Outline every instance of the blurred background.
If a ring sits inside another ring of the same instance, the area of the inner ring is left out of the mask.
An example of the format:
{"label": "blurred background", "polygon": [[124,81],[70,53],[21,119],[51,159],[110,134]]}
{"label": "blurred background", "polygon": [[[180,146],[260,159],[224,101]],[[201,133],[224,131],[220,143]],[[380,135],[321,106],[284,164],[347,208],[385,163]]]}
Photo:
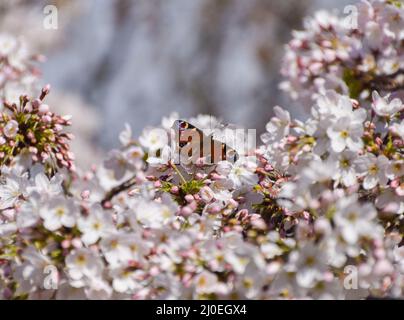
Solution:
{"label": "blurred background", "polygon": [[[303,17],[323,8],[341,9],[355,0],[62,0],[56,1],[34,0],[0,0],[0,32],[6,32],[25,39],[33,53],[43,53],[48,59],[40,66],[43,72],[41,82],[52,84],[51,107],[65,114],[73,114],[73,132],[77,137],[73,147],[80,165],[87,165],[98,160],[106,150],[118,145],[117,137],[126,122],[131,124],[135,136],[147,125],[158,125],[163,117],[175,111],[182,117],[194,116],[201,113],[217,116],[224,122],[233,123],[262,132],[271,116],[273,106],[280,105],[292,111],[294,104],[277,88],[280,80],[279,72],[284,46],[291,39],[291,30],[301,28]],[[59,28],[47,30],[43,27],[45,5],[56,5]]]}

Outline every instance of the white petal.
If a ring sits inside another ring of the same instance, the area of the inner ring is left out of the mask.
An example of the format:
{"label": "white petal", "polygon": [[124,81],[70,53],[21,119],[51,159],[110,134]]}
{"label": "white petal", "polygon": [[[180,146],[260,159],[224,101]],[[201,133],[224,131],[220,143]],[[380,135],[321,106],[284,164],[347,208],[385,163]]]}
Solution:
{"label": "white petal", "polygon": [[338,153],[343,151],[344,150],[346,146],[346,142],[344,138],[337,136],[339,137],[335,137],[331,140],[331,144],[333,151]]}
{"label": "white petal", "polygon": [[373,175],[369,175],[365,177],[363,184],[364,189],[369,190],[373,188],[377,185],[378,181],[379,180],[377,176]]}

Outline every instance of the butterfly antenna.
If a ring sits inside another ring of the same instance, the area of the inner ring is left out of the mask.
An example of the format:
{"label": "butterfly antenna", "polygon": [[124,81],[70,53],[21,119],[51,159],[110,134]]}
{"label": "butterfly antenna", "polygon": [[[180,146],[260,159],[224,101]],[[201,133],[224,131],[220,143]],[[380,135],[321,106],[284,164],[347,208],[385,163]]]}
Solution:
{"label": "butterfly antenna", "polygon": [[170,162],[171,167],[174,169],[179,176],[183,183],[185,184],[187,182],[184,177],[181,173],[178,168],[174,163]]}

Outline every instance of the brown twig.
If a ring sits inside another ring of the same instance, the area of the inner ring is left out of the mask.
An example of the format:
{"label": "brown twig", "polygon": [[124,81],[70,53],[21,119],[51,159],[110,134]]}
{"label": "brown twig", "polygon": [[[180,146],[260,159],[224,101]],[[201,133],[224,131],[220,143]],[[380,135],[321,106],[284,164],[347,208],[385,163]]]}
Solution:
{"label": "brown twig", "polygon": [[124,191],[129,189],[131,187],[136,184],[136,177],[133,177],[125,181],[119,185],[113,188],[108,192],[106,194],[101,202],[101,203],[104,207],[106,203],[112,200],[115,196]]}
{"label": "brown twig", "polygon": [[404,83],[398,83],[396,82],[396,78],[400,75],[404,75],[404,71],[403,69],[399,69],[399,70],[389,75],[382,75],[376,76],[368,82],[368,84],[371,88],[373,90],[394,91],[400,90],[404,89]]}

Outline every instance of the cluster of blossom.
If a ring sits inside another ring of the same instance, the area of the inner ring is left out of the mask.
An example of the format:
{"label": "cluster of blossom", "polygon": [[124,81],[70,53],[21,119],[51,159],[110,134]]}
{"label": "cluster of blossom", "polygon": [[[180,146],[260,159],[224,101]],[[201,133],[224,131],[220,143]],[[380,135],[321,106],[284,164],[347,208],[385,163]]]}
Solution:
{"label": "cluster of blossom", "polygon": [[[144,161],[146,153],[159,146],[151,130],[146,130],[140,139],[140,147],[132,140],[129,126],[121,135],[122,149],[112,151],[102,168],[80,175],[62,176],[59,172],[50,179],[43,173],[43,168],[37,165],[27,171],[18,165],[2,172],[3,183],[0,188],[0,203],[8,209],[2,211],[3,222],[1,229],[3,295],[7,297],[51,298],[218,298],[225,297],[258,298],[268,295],[264,280],[274,277],[280,264],[268,265],[266,261],[292,248],[296,243],[281,238],[276,231],[267,234],[265,222],[257,215],[249,213],[252,203],[257,201],[253,187],[260,181],[255,173],[257,166],[252,159],[239,160],[234,164],[222,162],[207,174],[200,166],[187,181],[175,166],[167,164],[151,166]],[[55,280],[56,289],[44,287],[48,274],[43,272],[49,265],[57,267],[58,275]]]}
{"label": "cluster of blossom", "polygon": [[75,167],[73,162],[74,156],[69,150],[69,142],[73,137],[71,134],[64,131],[64,127],[70,126],[70,116],[59,116],[50,111],[49,106],[43,102],[49,92],[50,87],[46,86],[42,90],[38,99],[31,99],[25,95],[20,97],[20,101],[18,105],[15,103],[4,102],[4,107],[0,115],[0,161],[1,165],[10,166],[17,156],[28,167],[33,163],[39,162],[48,165],[49,170],[55,170],[56,167],[63,167],[73,171]]}
{"label": "cluster of blossom", "polygon": [[372,96],[372,109],[368,110],[355,100],[331,90],[320,97],[312,109],[312,117],[304,122],[296,120],[292,121],[288,112],[278,107],[275,108],[276,115],[267,126],[267,131],[262,138],[266,145],[259,150],[274,168],[284,173],[289,178],[282,185],[277,197],[278,203],[291,216],[299,215],[291,226],[298,225],[297,231],[298,243],[302,242],[299,237],[307,238],[316,243],[315,248],[329,256],[323,259],[322,264],[333,266],[335,272],[339,268],[354,265],[365,274],[359,276],[365,282],[361,285],[374,295],[402,296],[404,287],[402,246],[404,227],[403,187],[404,175],[403,146],[403,122],[401,116],[404,106],[400,100],[381,96],[375,91]]}
{"label": "cluster of blossom", "polygon": [[309,108],[319,95],[323,94],[328,90],[335,90],[364,102],[369,101],[372,91],[376,90],[382,94],[387,93],[401,93],[404,88],[404,67],[403,63],[404,45],[404,7],[400,1],[380,0],[364,0],[349,10],[349,15],[342,16],[326,11],[318,11],[314,17],[305,20],[303,31],[294,31],[292,41],[287,45],[282,70],[285,80],[280,87],[294,99],[299,99],[300,103]]}
{"label": "cluster of blossom", "polygon": [[[288,113],[276,108],[278,115],[268,125],[268,134],[262,137],[266,144],[259,149],[255,157],[242,158],[234,163],[223,161],[213,168],[195,164],[192,170],[181,170],[171,163],[157,163],[147,154],[164,146],[151,128],[145,129],[137,144],[131,136],[130,126],[120,136],[122,148],[111,151],[103,166],[80,175],[55,173],[51,178],[45,175],[42,166],[3,168],[0,192],[3,222],[0,229],[2,253],[1,257],[3,294],[5,298],[116,299],[246,298],[250,299],[289,298],[341,298],[375,296],[401,296],[403,285],[403,251],[400,245],[401,211],[396,207],[399,192],[397,167],[392,159],[398,155],[397,142],[370,150],[371,141],[361,144],[349,130],[343,147],[332,138],[337,117],[348,116],[362,127],[362,136],[372,126],[364,124],[366,112],[346,97],[331,92],[313,108],[323,119],[311,119],[307,123],[291,122]],[[345,279],[347,265],[358,269],[358,288],[347,287]],[[372,153],[383,152],[390,147],[385,167],[376,172]],[[318,136],[320,124],[325,120],[329,122],[330,135]],[[175,117],[163,119],[162,129],[169,130]],[[201,116],[190,121],[203,126],[207,117]],[[346,166],[346,159],[358,162],[358,169]],[[49,274],[49,266],[55,266],[56,277]],[[387,192],[391,198],[381,200]],[[396,129],[397,123],[391,122],[391,127]],[[320,148],[320,143],[331,148]]]}
{"label": "cluster of blossom", "polygon": [[34,62],[42,60],[42,56],[37,56],[31,55],[24,41],[17,39],[13,36],[5,33],[0,33],[0,105],[2,105],[5,101],[14,103],[18,102],[21,92],[30,93],[30,94],[36,89],[37,83],[40,73]]}

